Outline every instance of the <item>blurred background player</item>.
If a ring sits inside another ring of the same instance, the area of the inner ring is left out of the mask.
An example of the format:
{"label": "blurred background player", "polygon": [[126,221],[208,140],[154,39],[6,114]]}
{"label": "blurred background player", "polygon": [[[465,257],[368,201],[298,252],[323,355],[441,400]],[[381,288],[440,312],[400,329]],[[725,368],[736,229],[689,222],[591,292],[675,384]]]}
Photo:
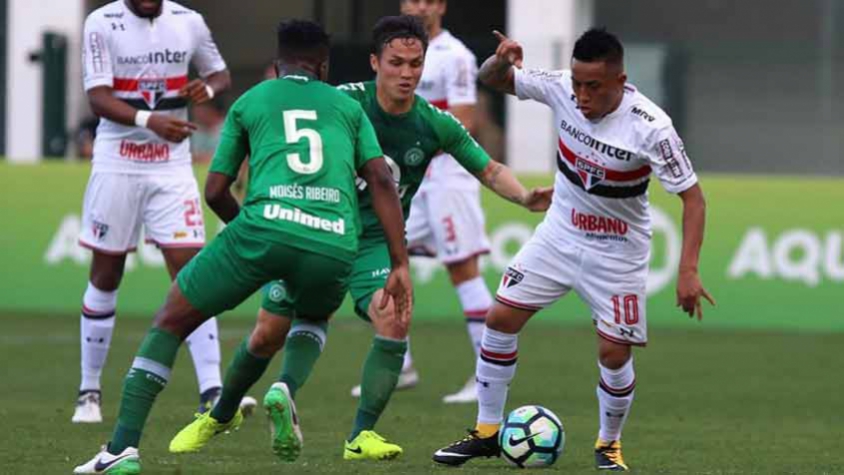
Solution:
{"label": "blurred background player", "polygon": [[[87,463],[76,468],[75,473],[140,473],[138,449],[147,416],[167,382],[182,340],[204,321],[239,304],[271,280],[285,279],[292,312],[305,321],[323,322],[342,304],[359,237],[357,175],[367,184],[377,218],[383,227],[392,267],[379,307],[394,307],[396,318],[409,321],[412,299],[401,204],[388,167],[371,124],[360,105],[323,81],[327,78],[330,48],[328,35],[314,22],[292,20],[281,23],[278,30],[279,79],[260,83],[241,96],[231,108],[206,184],[205,195],[208,204],[227,225],[212,243],[180,272],[134,360],[125,380],[121,407],[114,433],[107,447]],[[246,390],[259,379],[288,333],[290,319],[271,318],[258,324],[252,334],[242,342],[228,370],[222,397],[211,411],[201,415],[178,434],[169,445],[172,453],[195,452],[215,435],[237,428],[243,419],[237,406]],[[291,425],[297,424],[295,407],[282,384],[270,406]],[[229,190],[248,155],[251,177],[242,209]],[[289,456],[296,456],[302,441],[298,431],[288,431],[282,443]]]}
{"label": "blurred background player", "polygon": [[[479,181],[451,156],[445,153],[433,158],[419,191],[413,200],[407,225],[410,253],[435,256],[445,265],[458,296],[466,321],[471,343],[477,357],[484,325],[484,319],[493,301],[490,293],[479,271],[479,256],[489,252],[489,244],[485,229],[485,219],[480,200]],[[401,0],[401,13],[421,17],[430,40],[425,59],[425,67],[416,93],[437,107],[451,112],[470,133],[474,132],[477,96],[476,86],[477,64],[474,54],[458,39],[441,26],[447,7],[447,0]],[[412,363],[411,351],[407,350],[397,389],[411,388],[418,383],[419,376]],[[443,398],[446,403],[472,402],[476,400],[475,379],[473,374],[460,390]],[[353,396],[360,396],[360,385],[352,389]]]}
{"label": "blurred background player", "polygon": [[[187,104],[205,102],[230,87],[230,75],[201,14],[168,0],[118,0],[92,12],[85,21],[83,48],[84,85],[91,109],[100,119],[93,151],[93,166],[83,203],[83,227],[79,240],[81,245],[94,251],[89,282],[83,298],[81,321],[81,382],[73,422],[101,423],[101,372],[106,360],[114,327],[118,288],[122,279],[127,253],[135,251],[142,226],[147,240],[161,248],[171,279],[198,252],[205,242],[204,226],[199,192],[191,167],[189,137],[196,127],[187,121]],[[220,354],[216,320],[210,319],[188,339],[200,389],[200,412],[220,393]],[[189,64],[195,65],[202,79],[188,80]]]}
{"label": "blurred background player", "polygon": [[621,450],[621,433],[632,403],[636,384],[631,347],[647,345],[646,292],[651,242],[651,223],[647,189],[652,171],[666,191],[678,195],[683,204],[683,239],[676,295],[678,304],[688,316],[702,318],[701,298],[714,302],[701,283],[697,269],[704,232],[705,201],[694,170],[669,116],[626,81],[623,46],[615,36],[601,29],[589,29],[574,44],[570,70],[554,71],[522,68],[523,47],[495,31],[500,43],[495,54],[482,65],[479,76],[484,84],[496,90],[547,105],[553,110],[559,137],[554,203],[536,232],[512,260],[501,281],[494,306],[488,315],[476,369],[479,405],[476,429],[463,439],[435,452],[433,461],[448,465],[461,465],[472,458],[496,456],[500,453],[497,438],[509,385],[515,375],[518,333],[533,315],[573,290],[591,309],[597,335],[599,382],[596,391],[599,408],[599,430],[594,453],[597,470],[627,471]]}
{"label": "blurred background player", "polygon": [[219,100],[213,100],[199,103],[192,106],[191,111],[193,121],[197,127],[196,131],[192,135],[190,140],[193,164],[210,164],[220,140],[220,135],[225,119],[225,112],[223,107]]}

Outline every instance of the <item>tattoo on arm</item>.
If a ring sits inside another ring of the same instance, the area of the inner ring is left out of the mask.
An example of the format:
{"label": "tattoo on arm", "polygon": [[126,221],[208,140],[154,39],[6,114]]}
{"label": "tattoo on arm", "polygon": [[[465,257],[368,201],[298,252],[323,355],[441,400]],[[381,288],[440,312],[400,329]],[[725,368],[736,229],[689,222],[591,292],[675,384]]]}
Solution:
{"label": "tattoo on arm", "polygon": [[522,198],[516,190],[501,189],[504,182],[500,181],[502,173],[508,168],[501,164],[493,161],[487,170],[484,170],[479,178],[482,183],[490,189],[494,191],[502,197],[514,203],[518,204],[522,204]]}
{"label": "tattoo on arm", "polygon": [[509,71],[512,66],[505,61],[501,61],[493,54],[483,63],[478,72],[478,77],[480,81],[490,87],[499,91],[503,91],[507,86],[507,82]]}

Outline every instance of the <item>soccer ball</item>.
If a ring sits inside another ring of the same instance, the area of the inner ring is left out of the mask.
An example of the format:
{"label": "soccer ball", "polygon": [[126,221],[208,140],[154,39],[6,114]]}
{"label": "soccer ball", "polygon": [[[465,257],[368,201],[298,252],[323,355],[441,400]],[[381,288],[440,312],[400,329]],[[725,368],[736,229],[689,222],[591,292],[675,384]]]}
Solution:
{"label": "soccer ball", "polygon": [[562,453],[565,443],[565,434],[562,424],[557,416],[549,410],[540,406],[529,405],[521,407],[511,412],[504,421],[500,430],[499,443],[505,459],[512,464],[522,468],[539,467],[544,467],[552,465]]}

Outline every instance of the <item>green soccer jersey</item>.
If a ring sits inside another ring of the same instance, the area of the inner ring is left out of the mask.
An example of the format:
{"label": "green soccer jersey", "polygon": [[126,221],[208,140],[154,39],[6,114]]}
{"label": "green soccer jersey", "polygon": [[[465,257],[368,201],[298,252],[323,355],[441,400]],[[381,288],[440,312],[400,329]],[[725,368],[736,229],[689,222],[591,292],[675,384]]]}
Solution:
{"label": "green soccer jersey", "polygon": [[[443,152],[450,154],[469,172],[476,173],[482,171],[490,161],[488,154],[483,150],[454,116],[435,107],[417,95],[412,109],[405,114],[393,115],[386,113],[377,102],[375,81],[345,84],[337,87],[359,102],[372,124],[398,187],[405,219],[409,216],[410,202],[421,184],[428,166],[433,158]],[[358,179],[360,213],[363,229],[362,239],[383,239],[383,230],[373,210],[371,198],[364,182]]]}
{"label": "green soccer jersey", "polygon": [[320,253],[350,261],[356,252],[360,230],[355,172],[369,160],[383,155],[372,126],[358,103],[336,89],[302,73],[265,81],[243,94],[230,109],[210,171],[235,177],[247,154],[249,165],[249,184],[242,208],[236,220],[259,232],[266,232],[268,239],[276,239],[307,251]]}

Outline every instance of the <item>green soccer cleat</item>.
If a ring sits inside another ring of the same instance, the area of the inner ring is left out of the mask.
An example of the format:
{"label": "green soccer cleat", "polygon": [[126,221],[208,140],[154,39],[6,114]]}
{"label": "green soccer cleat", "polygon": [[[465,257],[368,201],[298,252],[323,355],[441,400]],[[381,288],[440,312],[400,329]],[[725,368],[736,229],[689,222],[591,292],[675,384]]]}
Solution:
{"label": "green soccer cleat", "polygon": [[294,402],[285,383],[277,382],[271,386],[264,398],[264,406],[271,425],[271,446],[273,451],[279,459],[285,462],[294,462],[298,457],[304,443]]}
{"label": "green soccer cleat", "polygon": [[354,440],[345,442],[344,457],[345,460],[391,460],[397,458],[403,453],[403,449],[399,446],[386,441],[387,440],[373,431],[368,430],[360,432]]}
{"label": "green soccer cleat", "polygon": [[598,470],[617,471],[628,471],[629,467],[624,462],[621,451],[621,444],[619,440],[611,441],[605,441],[598,438],[595,445],[595,453],[596,467]]}
{"label": "green soccer cleat", "polygon": [[202,414],[196,414],[195,420],[179,432],[170,442],[169,449],[170,453],[187,453],[196,452],[202,449],[212,438],[218,434],[238,429],[244,419],[239,409],[233,418],[226,423],[221,423],[212,417],[210,411]]}
{"label": "green soccer cleat", "polygon": [[97,474],[120,475],[139,475],[141,472],[138,450],[132,447],[128,447],[121,453],[116,455],[110,454],[104,445],[98,454],[93,459],[82,465],[75,467],[73,474]]}

